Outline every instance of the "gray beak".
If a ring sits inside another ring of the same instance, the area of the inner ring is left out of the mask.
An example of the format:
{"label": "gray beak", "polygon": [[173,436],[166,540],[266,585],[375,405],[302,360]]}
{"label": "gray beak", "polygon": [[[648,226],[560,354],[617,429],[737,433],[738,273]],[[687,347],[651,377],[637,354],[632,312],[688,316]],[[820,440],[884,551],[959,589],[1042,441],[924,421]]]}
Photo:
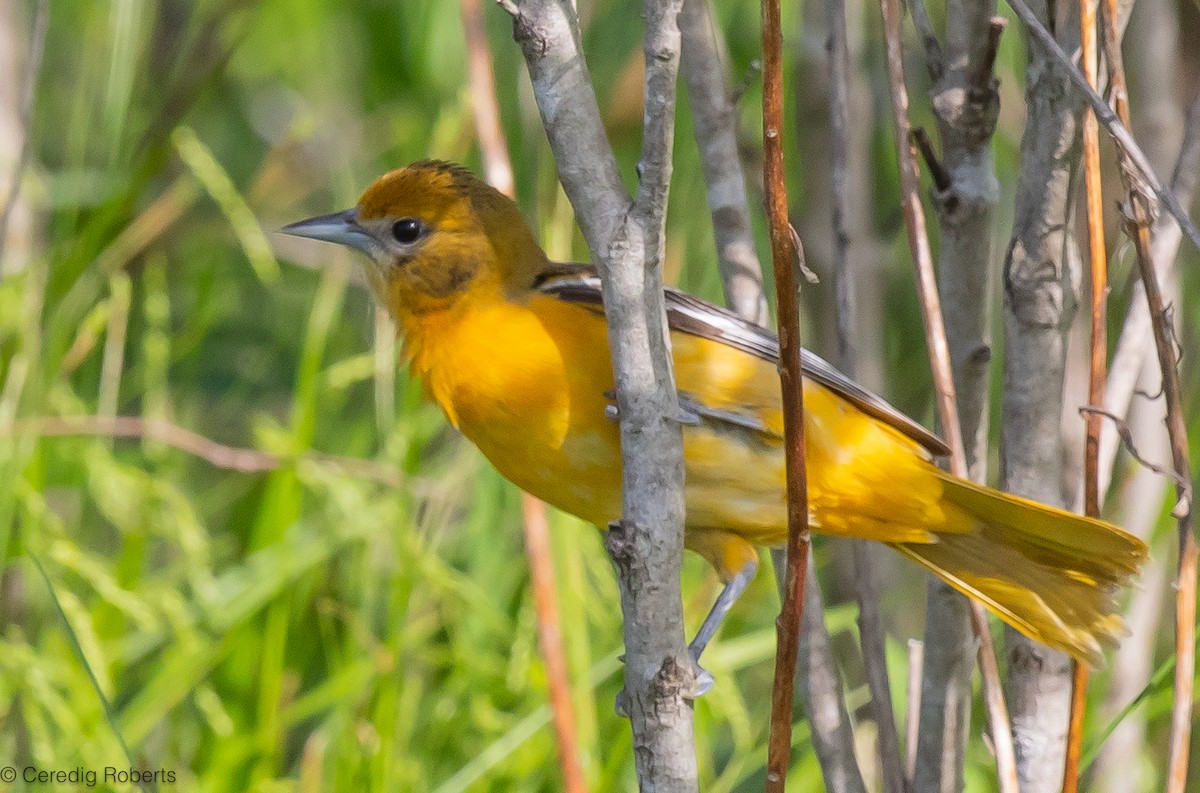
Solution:
{"label": "gray beak", "polygon": [[378,246],[371,234],[358,223],[358,211],[356,207],[345,211],[315,217],[290,224],[280,229],[280,233],[341,244],[361,251],[370,255]]}

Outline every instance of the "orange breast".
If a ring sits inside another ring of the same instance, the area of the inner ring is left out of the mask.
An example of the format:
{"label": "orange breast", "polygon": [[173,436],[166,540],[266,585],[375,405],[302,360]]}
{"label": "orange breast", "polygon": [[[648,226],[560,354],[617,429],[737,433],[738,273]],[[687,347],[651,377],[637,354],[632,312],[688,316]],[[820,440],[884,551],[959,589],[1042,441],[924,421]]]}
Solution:
{"label": "orange breast", "polygon": [[618,427],[605,417],[606,393],[613,388],[604,320],[588,310],[537,294],[526,305],[497,300],[471,306],[457,316],[443,316],[406,329],[415,370],[425,378],[429,391],[454,423],[512,483],[557,507],[603,527],[620,516],[621,476]]}

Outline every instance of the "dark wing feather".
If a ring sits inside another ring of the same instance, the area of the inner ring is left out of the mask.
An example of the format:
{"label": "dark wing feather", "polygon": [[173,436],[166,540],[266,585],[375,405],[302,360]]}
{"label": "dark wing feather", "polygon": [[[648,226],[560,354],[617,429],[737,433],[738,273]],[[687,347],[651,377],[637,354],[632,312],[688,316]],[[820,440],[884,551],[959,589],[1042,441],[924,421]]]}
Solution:
{"label": "dark wing feather", "polygon": [[[719,342],[741,350],[774,364],[778,364],[779,348],[776,336],[767,330],[747,321],[730,311],[667,286],[665,293],[669,328],[674,330]],[[819,356],[807,350],[802,351],[802,374],[836,393],[865,413],[884,422],[919,443],[931,453],[938,456],[949,455],[949,449],[942,439],[879,397],[848,378]],[[600,282],[593,267],[579,264],[553,264],[540,276],[535,286],[539,291],[602,313],[603,306]]]}

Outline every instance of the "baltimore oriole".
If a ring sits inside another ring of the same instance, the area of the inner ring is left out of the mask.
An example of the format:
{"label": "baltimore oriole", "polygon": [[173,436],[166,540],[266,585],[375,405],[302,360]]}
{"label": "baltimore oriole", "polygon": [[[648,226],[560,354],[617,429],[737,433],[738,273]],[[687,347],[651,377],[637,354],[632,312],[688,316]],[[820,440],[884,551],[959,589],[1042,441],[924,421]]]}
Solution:
{"label": "baltimore oriole", "polygon": [[[347,245],[368,255],[370,285],[398,324],[412,369],[453,424],[513,483],[558,508],[603,527],[621,516],[619,431],[611,418],[613,381],[599,281],[593,267],[549,262],[515,204],[458,165],[424,160],[378,178],[353,209],[292,224],[283,232]],[[1141,540],[1101,520],[1075,515],[956,478],[932,463],[947,450],[939,438],[807,351],[804,364],[805,429],[811,526],[820,533],[882,541],[977,600],[1021,632],[1091,663],[1124,631],[1112,596],[1135,573],[1148,552]],[[686,524],[685,545],[711,562],[726,586],[690,648],[695,661],[757,569],[756,545],[781,545],[786,539],[785,482],[777,340],[772,334],[723,309],[673,289],[666,289],[668,317],[681,408],[694,419],[684,430]]]}

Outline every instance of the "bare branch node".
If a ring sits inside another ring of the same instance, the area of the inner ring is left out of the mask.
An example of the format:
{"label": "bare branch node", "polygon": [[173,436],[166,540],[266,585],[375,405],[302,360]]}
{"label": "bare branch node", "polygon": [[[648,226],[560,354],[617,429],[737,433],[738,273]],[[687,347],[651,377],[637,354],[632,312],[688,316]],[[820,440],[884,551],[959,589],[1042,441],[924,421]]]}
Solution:
{"label": "bare branch node", "polygon": [[992,350],[990,345],[985,343],[977,346],[969,355],[969,359],[973,364],[981,366],[990,362],[992,355]]}
{"label": "bare branch node", "polygon": [[522,12],[518,4],[512,0],[496,0],[497,4],[513,18],[513,39],[524,48],[528,45],[532,45],[536,50],[536,57],[543,57],[548,53],[550,45],[549,35],[538,27],[535,21]]}
{"label": "bare branch node", "polygon": [[694,699],[692,677],[691,673],[685,668],[681,666],[673,656],[666,656],[651,685],[651,689],[657,708],[666,707],[673,707],[682,700],[689,700]]}
{"label": "bare branch node", "polygon": [[1156,401],[1164,397],[1165,393],[1164,388],[1160,380],[1160,387],[1157,392],[1153,393],[1148,392],[1140,388],[1135,388],[1133,392],[1136,395],[1148,401]]}
{"label": "bare branch node", "polygon": [[610,523],[604,538],[605,547],[618,569],[628,569],[636,559],[636,551],[633,535],[638,531],[637,527],[619,520]]}
{"label": "bare branch node", "polygon": [[1007,25],[1007,18],[1000,16],[993,16],[989,21],[987,45],[978,71],[973,80],[975,91],[995,94],[999,82],[994,73],[994,68],[1002,35]]}

